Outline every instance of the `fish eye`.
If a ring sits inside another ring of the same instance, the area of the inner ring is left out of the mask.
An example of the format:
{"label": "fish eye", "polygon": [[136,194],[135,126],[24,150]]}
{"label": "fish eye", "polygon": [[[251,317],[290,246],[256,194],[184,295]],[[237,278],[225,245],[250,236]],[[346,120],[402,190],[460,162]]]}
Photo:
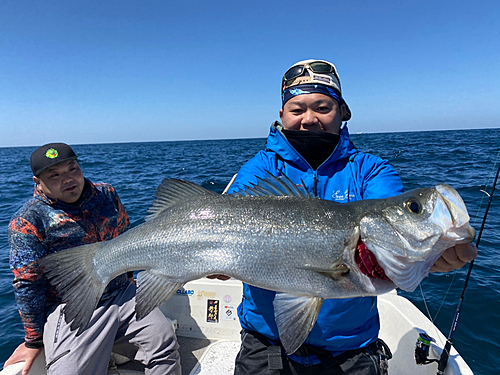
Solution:
{"label": "fish eye", "polygon": [[413,198],[411,199],[409,199],[405,204],[405,205],[408,209],[410,212],[418,214],[422,212],[422,208],[421,203],[417,200]]}

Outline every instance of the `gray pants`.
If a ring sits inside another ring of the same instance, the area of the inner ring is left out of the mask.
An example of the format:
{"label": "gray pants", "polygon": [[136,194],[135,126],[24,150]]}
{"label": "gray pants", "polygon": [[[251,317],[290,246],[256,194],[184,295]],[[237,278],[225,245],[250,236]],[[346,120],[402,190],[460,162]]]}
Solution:
{"label": "gray pants", "polygon": [[65,321],[62,309],[63,305],[58,306],[49,316],[44,327],[44,343],[48,375],[72,374],[99,375],[106,375],[110,356],[112,351],[143,363],[146,367],[145,374],[150,375],[181,374],[180,357],[178,351],[179,346],[171,324],[157,308],[140,321],[135,319],[135,285],[131,282],[115,297],[98,306],[87,328],[79,337],[75,337],[76,331],[71,331],[69,325]]}

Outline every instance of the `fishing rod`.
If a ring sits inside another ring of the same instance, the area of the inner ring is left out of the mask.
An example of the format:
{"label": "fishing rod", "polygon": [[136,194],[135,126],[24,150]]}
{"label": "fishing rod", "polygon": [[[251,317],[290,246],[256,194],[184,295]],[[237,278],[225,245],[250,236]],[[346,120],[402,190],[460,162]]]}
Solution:
{"label": "fishing rod", "polygon": [[[470,262],[468,271],[460,299],[458,303],[455,315],[450,331],[449,335],[444,348],[440,357],[438,364],[437,375],[443,375],[447,365],[452,343],[453,336],[456,329],[461,310],[462,305],[474,263],[474,260]],[[487,217],[499,176],[500,172],[500,163],[495,178],[490,194],[486,193],[489,197],[488,203],[486,209],[476,243],[476,248],[478,248]]]}

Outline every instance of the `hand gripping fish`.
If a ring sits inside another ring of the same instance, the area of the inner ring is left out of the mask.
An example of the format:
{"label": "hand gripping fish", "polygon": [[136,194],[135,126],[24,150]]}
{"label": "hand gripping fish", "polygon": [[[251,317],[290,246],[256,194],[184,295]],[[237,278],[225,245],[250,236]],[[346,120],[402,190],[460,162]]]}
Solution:
{"label": "hand gripping fish", "polygon": [[84,331],[107,284],[115,277],[128,271],[141,270],[137,277],[136,312],[138,320],[166,301],[187,282],[212,274],[223,274],[261,288],[277,291],[274,303],[275,317],[283,346],[288,354],[295,352],[307,337],[315,322],[324,299],[372,296],[385,293],[397,287],[412,292],[428,274],[431,267],[447,248],[474,240],[475,231],[469,224],[469,218],[464,202],[452,187],[442,184],[429,188],[416,189],[391,198],[359,201],[342,204],[310,197],[306,190],[298,187],[285,177],[279,178],[269,175],[241,193],[248,196],[220,195],[183,180],[165,179],[158,188],[147,221],[110,241],[81,246],[49,255],[41,261],[47,276],[63,296],[65,319],[79,335]]}

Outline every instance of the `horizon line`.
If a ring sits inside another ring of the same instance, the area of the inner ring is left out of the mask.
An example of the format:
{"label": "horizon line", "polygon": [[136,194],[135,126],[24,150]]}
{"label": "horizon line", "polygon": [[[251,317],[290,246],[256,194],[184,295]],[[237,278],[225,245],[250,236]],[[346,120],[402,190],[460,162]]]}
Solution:
{"label": "horizon line", "polygon": [[[214,138],[192,139],[161,140],[130,141],[106,142],[82,143],[71,143],[70,145],[76,146],[91,145],[121,144],[148,143],[178,142],[187,142],[210,141],[236,140],[253,139],[266,139],[268,135],[261,137],[247,137],[225,138]],[[500,127],[487,127],[483,128],[469,128],[447,129],[423,130],[412,130],[390,131],[377,131],[355,132],[350,132],[350,135],[377,134],[405,133],[430,132],[459,131],[466,131],[485,130],[500,129]],[[36,145],[15,145],[13,146],[0,146],[0,148],[13,148],[36,147],[40,147]]]}

